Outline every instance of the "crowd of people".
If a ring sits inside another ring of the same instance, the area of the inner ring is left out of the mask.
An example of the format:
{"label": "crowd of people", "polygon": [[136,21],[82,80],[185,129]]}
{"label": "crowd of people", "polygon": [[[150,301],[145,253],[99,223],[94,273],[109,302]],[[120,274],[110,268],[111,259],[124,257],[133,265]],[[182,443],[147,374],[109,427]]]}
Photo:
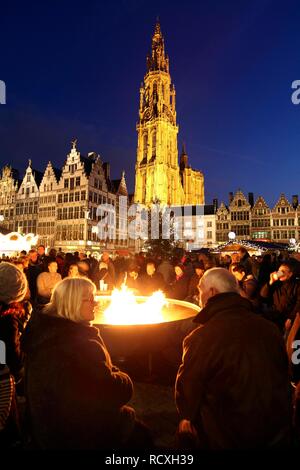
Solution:
{"label": "crowd of people", "polygon": [[[3,258],[0,263],[0,339],[6,347],[6,361],[0,367],[0,449],[15,446],[43,449],[95,449],[140,447],[144,449],[153,445],[151,431],[137,419],[134,409],[128,405],[134,390],[133,380],[114,364],[97,328],[90,325],[94,318],[95,294],[105,282],[108,292],[123,285],[137,294],[147,296],[160,289],[169,298],[187,301],[201,306],[190,331],[183,341],[183,353],[175,384],[175,401],[178,412],[177,446],[183,448],[187,445],[202,449],[285,448],[300,444],[300,369],[294,345],[300,338],[300,265],[297,254],[268,253],[263,256],[251,256],[243,246],[236,254],[222,256],[205,253],[183,253],[171,259],[167,256],[151,257],[141,253],[127,257],[117,256],[113,259],[105,250],[98,259],[83,252],[65,253],[51,249],[47,255],[42,245],[14,258]],[[18,402],[24,400],[26,406],[25,423],[18,420]]]}

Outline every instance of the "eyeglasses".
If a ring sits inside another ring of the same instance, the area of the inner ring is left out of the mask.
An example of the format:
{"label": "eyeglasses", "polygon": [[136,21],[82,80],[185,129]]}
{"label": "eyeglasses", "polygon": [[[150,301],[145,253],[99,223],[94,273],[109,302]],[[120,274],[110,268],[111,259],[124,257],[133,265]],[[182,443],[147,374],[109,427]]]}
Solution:
{"label": "eyeglasses", "polygon": [[83,298],[82,301],[83,302],[96,303],[94,297],[91,297],[87,299]]}

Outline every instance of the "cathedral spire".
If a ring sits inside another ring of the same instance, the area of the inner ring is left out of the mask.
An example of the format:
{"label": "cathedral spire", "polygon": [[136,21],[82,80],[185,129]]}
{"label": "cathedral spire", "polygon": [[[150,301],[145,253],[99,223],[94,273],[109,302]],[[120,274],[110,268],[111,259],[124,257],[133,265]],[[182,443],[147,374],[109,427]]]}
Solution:
{"label": "cathedral spire", "polygon": [[143,205],[151,206],[153,202],[159,200],[162,205],[179,205],[186,204],[191,205],[202,204],[204,200],[204,182],[202,173],[193,170],[188,164],[188,157],[184,146],[179,166],[178,157],[178,144],[177,140],[178,128],[176,121],[176,93],[169,71],[169,60],[165,53],[164,39],[158,18],[153,32],[151,53],[147,59],[147,71],[140,89],[139,120],[136,127],[138,136],[134,201]]}
{"label": "cathedral spire", "polygon": [[187,155],[185,142],[183,142],[181,155],[180,160],[180,169],[183,170],[188,167],[188,155]]}
{"label": "cathedral spire", "polygon": [[152,44],[155,39],[159,41],[163,40],[163,35],[162,37],[160,22],[159,17],[157,17],[155,28],[154,36],[153,37]]}
{"label": "cathedral spire", "polygon": [[169,72],[169,58],[165,55],[164,40],[161,30],[159,18],[157,18],[154,33],[152,39],[152,48],[151,55],[148,55],[147,60],[147,72],[154,71],[160,71]]}

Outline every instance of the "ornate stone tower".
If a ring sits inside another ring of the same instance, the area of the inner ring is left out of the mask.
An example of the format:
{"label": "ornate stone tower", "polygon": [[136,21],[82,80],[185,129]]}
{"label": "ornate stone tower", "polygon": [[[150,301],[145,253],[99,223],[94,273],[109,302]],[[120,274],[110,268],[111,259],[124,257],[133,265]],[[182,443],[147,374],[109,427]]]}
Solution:
{"label": "ornate stone tower", "polygon": [[135,170],[135,194],[134,199],[136,203],[144,204],[148,206],[158,201],[162,204],[172,205],[193,204],[204,204],[204,183],[203,174],[198,172],[198,184],[203,185],[197,189],[196,193],[203,196],[202,198],[193,197],[190,191],[193,185],[189,185],[189,196],[187,201],[184,188],[186,186],[185,181],[180,172],[178,161],[178,151],[177,142],[178,126],[176,122],[176,97],[175,88],[171,81],[169,70],[169,59],[165,52],[164,41],[159,22],[157,22],[152,40],[152,52],[147,58],[147,71],[140,89],[139,123],[137,125],[138,140],[136,165]]}

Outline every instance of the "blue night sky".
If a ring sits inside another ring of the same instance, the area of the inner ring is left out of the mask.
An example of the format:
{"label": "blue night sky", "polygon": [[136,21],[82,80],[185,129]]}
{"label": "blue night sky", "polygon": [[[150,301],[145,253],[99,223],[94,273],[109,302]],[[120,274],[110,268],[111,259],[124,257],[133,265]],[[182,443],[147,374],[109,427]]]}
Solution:
{"label": "blue night sky", "polygon": [[139,87],[146,70],[146,56],[149,51],[156,18],[159,14],[167,52],[170,58],[170,70],[177,94],[177,118],[179,126],[179,150],[185,140],[191,166],[204,171],[206,200],[208,204],[215,196],[228,202],[228,192],[240,188],[246,193],[262,194],[268,203],[274,204],[282,191],[290,198],[292,194],[300,194],[299,170],[300,138],[300,105],[296,106],[291,103],[291,83],[300,77],[300,9],[298,0],[277,1],[261,0],[146,1],[142,0],[90,1],[5,2],[1,4],[0,19],[0,79],[5,81],[7,89],[7,105],[0,105],[0,164],[9,163],[23,172],[30,157],[35,168],[43,171],[49,159],[60,168],[71,146],[70,141],[78,137],[78,149],[84,154],[91,151],[99,152],[105,162],[110,160],[113,178],[119,177],[121,170],[125,169],[129,189],[133,191],[137,136],[135,128],[138,117]]}

